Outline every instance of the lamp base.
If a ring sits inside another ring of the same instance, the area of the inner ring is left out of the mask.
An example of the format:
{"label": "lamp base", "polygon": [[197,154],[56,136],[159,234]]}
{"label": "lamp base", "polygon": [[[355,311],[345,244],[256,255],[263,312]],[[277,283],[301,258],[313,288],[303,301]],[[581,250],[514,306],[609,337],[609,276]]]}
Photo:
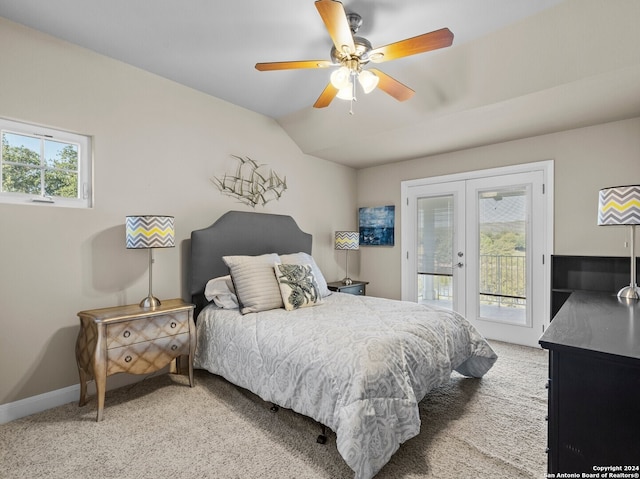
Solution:
{"label": "lamp base", "polygon": [[635,285],[630,285],[621,289],[617,294],[618,298],[624,299],[635,300],[640,299],[639,288]]}
{"label": "lamp base", "polygon": [[347,285],[351,285],[353,283],[352,279],[346,277],[342,280],[342,284]]}
{"label": "lamp base", "polygon": [[145,308],[153,309],[161,305],[161,303],[159,299],[151,295],[149,295],[140,302],[139,305],[140,307]]}

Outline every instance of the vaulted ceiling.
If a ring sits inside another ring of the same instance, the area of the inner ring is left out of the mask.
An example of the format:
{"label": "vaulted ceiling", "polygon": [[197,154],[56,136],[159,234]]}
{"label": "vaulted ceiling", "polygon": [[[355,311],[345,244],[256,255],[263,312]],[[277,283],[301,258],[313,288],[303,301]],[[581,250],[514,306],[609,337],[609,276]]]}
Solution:
{"label": "vaulted ceiling", "polygon": [[327,108],[315,109],[311,107],[326,85],[331,71],[322,69],[258,72],[253,66],[258,62],[329,59],[332,42],[312,0],[244,0],[221,2],[206,0],[109,0],[0,0],[1,16],[273,118],[307,154],[358,168],[621,119],[640,116],[640,30],[636,26],[640,13],[640,2],[633,0],[344,0],[345,10],[359,13],[364,21],[359,33],[376,47],[448,26],[455,36],[451,47],[379,64],[379,68],[417,92],[410,100],[400,103],[378,89],[368,95],[360,94],[350,116],[350,103],[336,98]]}

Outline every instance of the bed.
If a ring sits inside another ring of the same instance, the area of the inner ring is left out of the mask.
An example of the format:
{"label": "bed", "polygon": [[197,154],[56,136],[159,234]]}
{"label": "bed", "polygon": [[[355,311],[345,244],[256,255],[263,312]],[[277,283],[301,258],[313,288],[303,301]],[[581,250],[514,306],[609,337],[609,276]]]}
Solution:
{"label": "bed", "polygon": [[[498,357],[490,346],[470,324],[458,314],[409,302],[329,292],[321,272],[311,257],[312,237],[301,231],[290,216],[231,211],[209,227],[191,233],[190,291],[196,308],[197,342],[194,365],[251,391],[266,401],[312,418],[335,432],[338,451],[358,479],[370,479],[386,464],[401,444],[420,432],[419,403],[430,390],[448,381],[454,369],[465,376],[481,378],[492,366]],[[266,281],[274,281],[280,293],[280,307],[274,307],[263,297],[256,303],[254,296],[264,295],[275,301],[272,283]],[[265,264],[271,265],[271,280],[267,276]]]}

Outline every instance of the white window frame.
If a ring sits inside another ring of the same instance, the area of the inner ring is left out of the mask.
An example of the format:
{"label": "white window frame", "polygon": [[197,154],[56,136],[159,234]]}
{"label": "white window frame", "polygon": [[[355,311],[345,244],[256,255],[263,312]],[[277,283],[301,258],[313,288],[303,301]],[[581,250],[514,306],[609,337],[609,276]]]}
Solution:
{"label": "white window frame", "polygon": [[[89,136],[23,122],[0,118],[0,132],[7,132],[37,137],[44,137],[49,140],[71,143],[78,146],[78,198],[72,198],[43,196],[16,192],[6,192],[0,191],[0,203],[41,205],[62,207],[81,208],[91,208],[93,204],[92,169],[92,138]],[[2,152],[0,148],[0,161]],[[0,181],[2,172],[0,169]]]}

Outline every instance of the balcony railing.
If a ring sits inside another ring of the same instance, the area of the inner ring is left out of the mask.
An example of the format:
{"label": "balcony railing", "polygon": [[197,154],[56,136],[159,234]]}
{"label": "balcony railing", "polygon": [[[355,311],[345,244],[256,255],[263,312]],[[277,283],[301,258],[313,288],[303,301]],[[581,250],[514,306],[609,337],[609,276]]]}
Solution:
{"label": "balcony railing", "polygon": [[[479,282],[479,295],[482,303],[508,307],[521,307],[526,305],[526,256],[480,255]],[[421,273],[420,276],[429,276],[432,280],[429,285],[429,294],[423,289],[427,287],[425,280],[421,280],[420,296],[419,300],[430,299],[448,301],[452,301],[452,278],[450,274],[437,275]]]}
{"label": "balcony railing", "polygon": [[501,306],[524,306],[526,303],[526,256],[480,255],[479,291],[482,301]]}

